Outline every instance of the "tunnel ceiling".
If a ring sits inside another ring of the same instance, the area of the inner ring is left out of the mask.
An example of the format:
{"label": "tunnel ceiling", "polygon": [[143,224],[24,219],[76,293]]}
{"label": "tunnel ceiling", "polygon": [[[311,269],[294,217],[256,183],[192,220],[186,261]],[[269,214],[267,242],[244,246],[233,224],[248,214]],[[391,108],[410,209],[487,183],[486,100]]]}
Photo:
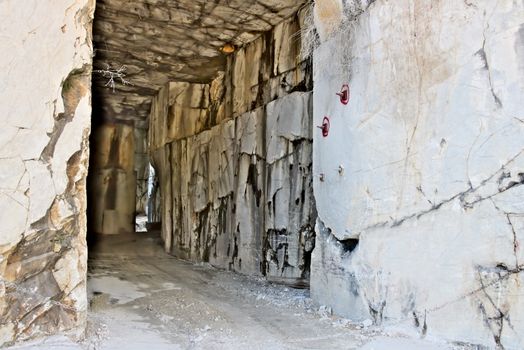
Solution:
{"label": "tunnel ceiling", "polygon": [[[144,125],[149,114],[151,99],[162,85],[169,81],[207,82],[214,78],[218,70],[224,69],[227,57],[221,50],[228,42],[238,46],[244,45],[297,11],[306,0],[98,0],[94,25],[94,43],[95,47],[94,68],[95,72],[93,76],[95,119],[102,117],[109,120],[128,120]],[[124,84],[117,75],[114,79],[114,87],[109,83],[110,74],[104,71],[117,71],[125,67],[123,79],[130,84]]]}

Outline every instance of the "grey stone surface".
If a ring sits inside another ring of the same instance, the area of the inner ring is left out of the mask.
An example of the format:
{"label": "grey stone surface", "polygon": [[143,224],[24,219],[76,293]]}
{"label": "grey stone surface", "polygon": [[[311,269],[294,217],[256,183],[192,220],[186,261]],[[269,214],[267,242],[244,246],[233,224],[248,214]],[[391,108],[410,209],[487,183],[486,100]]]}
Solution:
{"label": "grey stone surface", "polygon": [[106,123],[94,129],[91,141],[93,143],[90,162],[89,191],[89,229],[92,234],[97,233],[114,234],[134,232],[137,193],[137,175],[135,163],[136,156],[135,149],[135,129],[132,125]]}
{"label": "grey stone surface", "polygon": [[[312,198],[310,104],[311,93],[296,92],[270,103],[264,108],[259,108],[192,136],[168,143],[154,152],[152,157],[160,175],[163,211],[162,233],[166,249],[178,257],[195,261],[208,261],[215,265],[249,274],[264,274],[270,279],[293,284],[307,284],[309,279],[309,257],[314,244],[314,234],[315,206]],[[268,149],[274,153],[268,161]]]}

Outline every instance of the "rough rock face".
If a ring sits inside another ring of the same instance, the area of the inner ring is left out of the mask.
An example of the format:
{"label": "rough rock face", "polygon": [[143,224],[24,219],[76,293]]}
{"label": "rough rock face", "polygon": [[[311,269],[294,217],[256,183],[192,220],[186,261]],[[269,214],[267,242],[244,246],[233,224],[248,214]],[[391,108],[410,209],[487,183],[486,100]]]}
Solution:
{"label": "rough rock face", "polygon": [[151,98],[156,95],[160,87],[171,81],[210,82],[215,76],[217,71],[225,69],[226,55],[220,51],[227,42],[240,47],[255,40],[260,34],[271,30],[273,26],[294,15],[303,4],[303,0],[138,0],[130,2],[126,0],[98,0],[94,36],[96,50],[95,63],[96,70],[105,70],[109,66],[116,71],[125,65],[126,80],[131,84],[125,85],[117,78],[115,91],[105,86],[109,80],[100,73],[95,74],[94,84],[100,88],[97,98],[103,112],[101,117],[120,120],[137,120],[145,124],[150,110]]}
{"label": "rough rock face", "polygon": [[86,307],[85,277],[86,273],[85,216],[85,179],[87,171],[88,143],[91,109],[91,23],[95,1],[85,0],[76,2],[57,0],[50,1],[30,0],[22,2],[6,0],[0,2],[0,37],[1,59],[0,114],[3,126],[0,136],[0,211],[3,220],[0,229],[0,346],[32,337],[64,331],[72,331],[73,335],[80,335],[85,325]]}
{"label": "rough rock face", "polygon": [[[524,226],[523,218],[524,128],[522,106],[524,95],[524,3],[512,1],[412,1],[401,2],[375,1],[354,25],[351,34],[346,32],[327,41],[315,53],[314,76],[314,121],[318,126],[326,115],[331,119],[329,135],[324,138],[319,130],[314,132],[314,190],[318,209],[317,246],[313,254],[311,293],[319,301],[352,318],[416,328],[422,334],[518,350],[524,346],[523,252]],[[344,106],[336,94],[344,83],[350,86],[350,102]]]}
{"label": "rough rock face", "polygon": [[307,284],[309,277],[309,262],[314,243],[313,227],[316,215],[312,192],[311,93],[307,62],[300,62],[300,42],[297,37],[304,14],[300,15],[279,25],[271,32],[242,49],[228,60],[228,69],[210,84],[171,83],[162,89],[154,101],[150,118],[150,143],[152,160],[159,173],[162,198],[162,230],[167,250],[182,258],[197,261],[208,261],[215,265],[250,274],[264,274],[270,279],[297,284]]}

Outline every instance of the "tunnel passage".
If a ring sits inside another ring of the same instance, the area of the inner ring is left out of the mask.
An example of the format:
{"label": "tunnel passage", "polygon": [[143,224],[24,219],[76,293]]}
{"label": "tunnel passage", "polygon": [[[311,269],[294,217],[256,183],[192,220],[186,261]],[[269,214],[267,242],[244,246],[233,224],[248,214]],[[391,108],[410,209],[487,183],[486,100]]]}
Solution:
{"label": "tunnel passage", "polygon": [[316,212],[312,190],[312,69],[310,59],[301,54],[301,34],[309,8],[296,1],[248,1],[233,3],[226,1],[165,1],[152,4],[148,1],[138,1],[129,6],[118,0],[98,1],[94,20],[93,121],[89,180],[89,237],[92,244],[100,236],[134,232],[136,216],[147,216],[150,230],[160,227],[164,250],[176,257],[249,274],[262,275],[272,280],[302,287],[309,286],[311,252],[314,246]]}
{"label": "tunnel passage", "polygon": [[[179,305],[156,297],[168,288],[175,300],[180,287],[167,283],[177,277],[190,295],[197,289],[205,305],[221,303],[220,281],[209,270],[236,278],[240,275],[199,263],[206,260],[217,266],[298,285],[306,284],[311,261],[311,298],[339,314],[366,324],[394,326],[423,337],[478,343],[477,347],[522,349],[524,264],[524,211],[522,200],[524,159],[522,101],[524,97],[524,3],[510,0],[491,1],[417,0],[316,0],[312,16],[304,18],[300,3],[290,1],[60,0],[1,0],[1,51],[2,129],[0,137],[0,280],[0,346],[39,336],[67,332],[81,338],[88,316],[86,285],[93,290],[97,280],[115,282],[122,290],[141,296],[146,289],[149,302],[133,315],[157,317],[162,309]],[[243,300],[249,312],[238,308],[243,284],[234,284],[221,311],[245,325],[257,317],[259,325],[294,333],[306,318],[280,308],[260,322],[258,306],[264,295]],[[88,169],[92,101],[93,105],[90,193],[89,238],[97,231],[114,242],[98,255],[90,253],[90,270],[87,282],[86,211],[86,176]],[[162,219],[162,233],[134,235],[133,218],[144,213],[145,202],[159,204],[148,212],[152,222]],[[112,315],[122,311],[122,302],[132,309],[127,293],[114,298],[96,293]],[[314,66],[297,51],[305,44],[303,29],[313,34]],[[159,175],[143,200],[149,163]],[[314,326],[301,330],[308,342],[317,339]],[[311,115],[311,74],[314,78],[313,122],[306,116]],[[271,341],[271,332],[261,333],[256,326],[254,334]],[[94,37],[91,32],[95,4],[98,8]],[[311,200],[310,179],[314,181],[315,207]],[[257,292],[271,284],[261,283],[251,289]],[[142,283],[153,275],[157,279],[145,287]],[[313,139],[313,168],[308,154]],[[91,100],[90,76],[94,82]]]}

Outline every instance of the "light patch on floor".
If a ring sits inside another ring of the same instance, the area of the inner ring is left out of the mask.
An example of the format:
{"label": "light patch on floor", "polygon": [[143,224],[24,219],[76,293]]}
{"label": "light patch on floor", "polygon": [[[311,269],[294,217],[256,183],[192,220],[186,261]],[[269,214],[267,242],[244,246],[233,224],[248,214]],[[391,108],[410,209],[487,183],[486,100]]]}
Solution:
{"label": "light patch on floor", "polygon": [[[100,276],[96,277],[91,277],[90,282],[88,285],[88,297],[91,299],[95,298],[99,295],[103,294],[107,294],[110,298],[112,304],[125,304],[139,298],[146,296],[145,292],[141,292],[135,284],[118,278],[113,276]],[[142,286],[146,286],[144,283]]]}

